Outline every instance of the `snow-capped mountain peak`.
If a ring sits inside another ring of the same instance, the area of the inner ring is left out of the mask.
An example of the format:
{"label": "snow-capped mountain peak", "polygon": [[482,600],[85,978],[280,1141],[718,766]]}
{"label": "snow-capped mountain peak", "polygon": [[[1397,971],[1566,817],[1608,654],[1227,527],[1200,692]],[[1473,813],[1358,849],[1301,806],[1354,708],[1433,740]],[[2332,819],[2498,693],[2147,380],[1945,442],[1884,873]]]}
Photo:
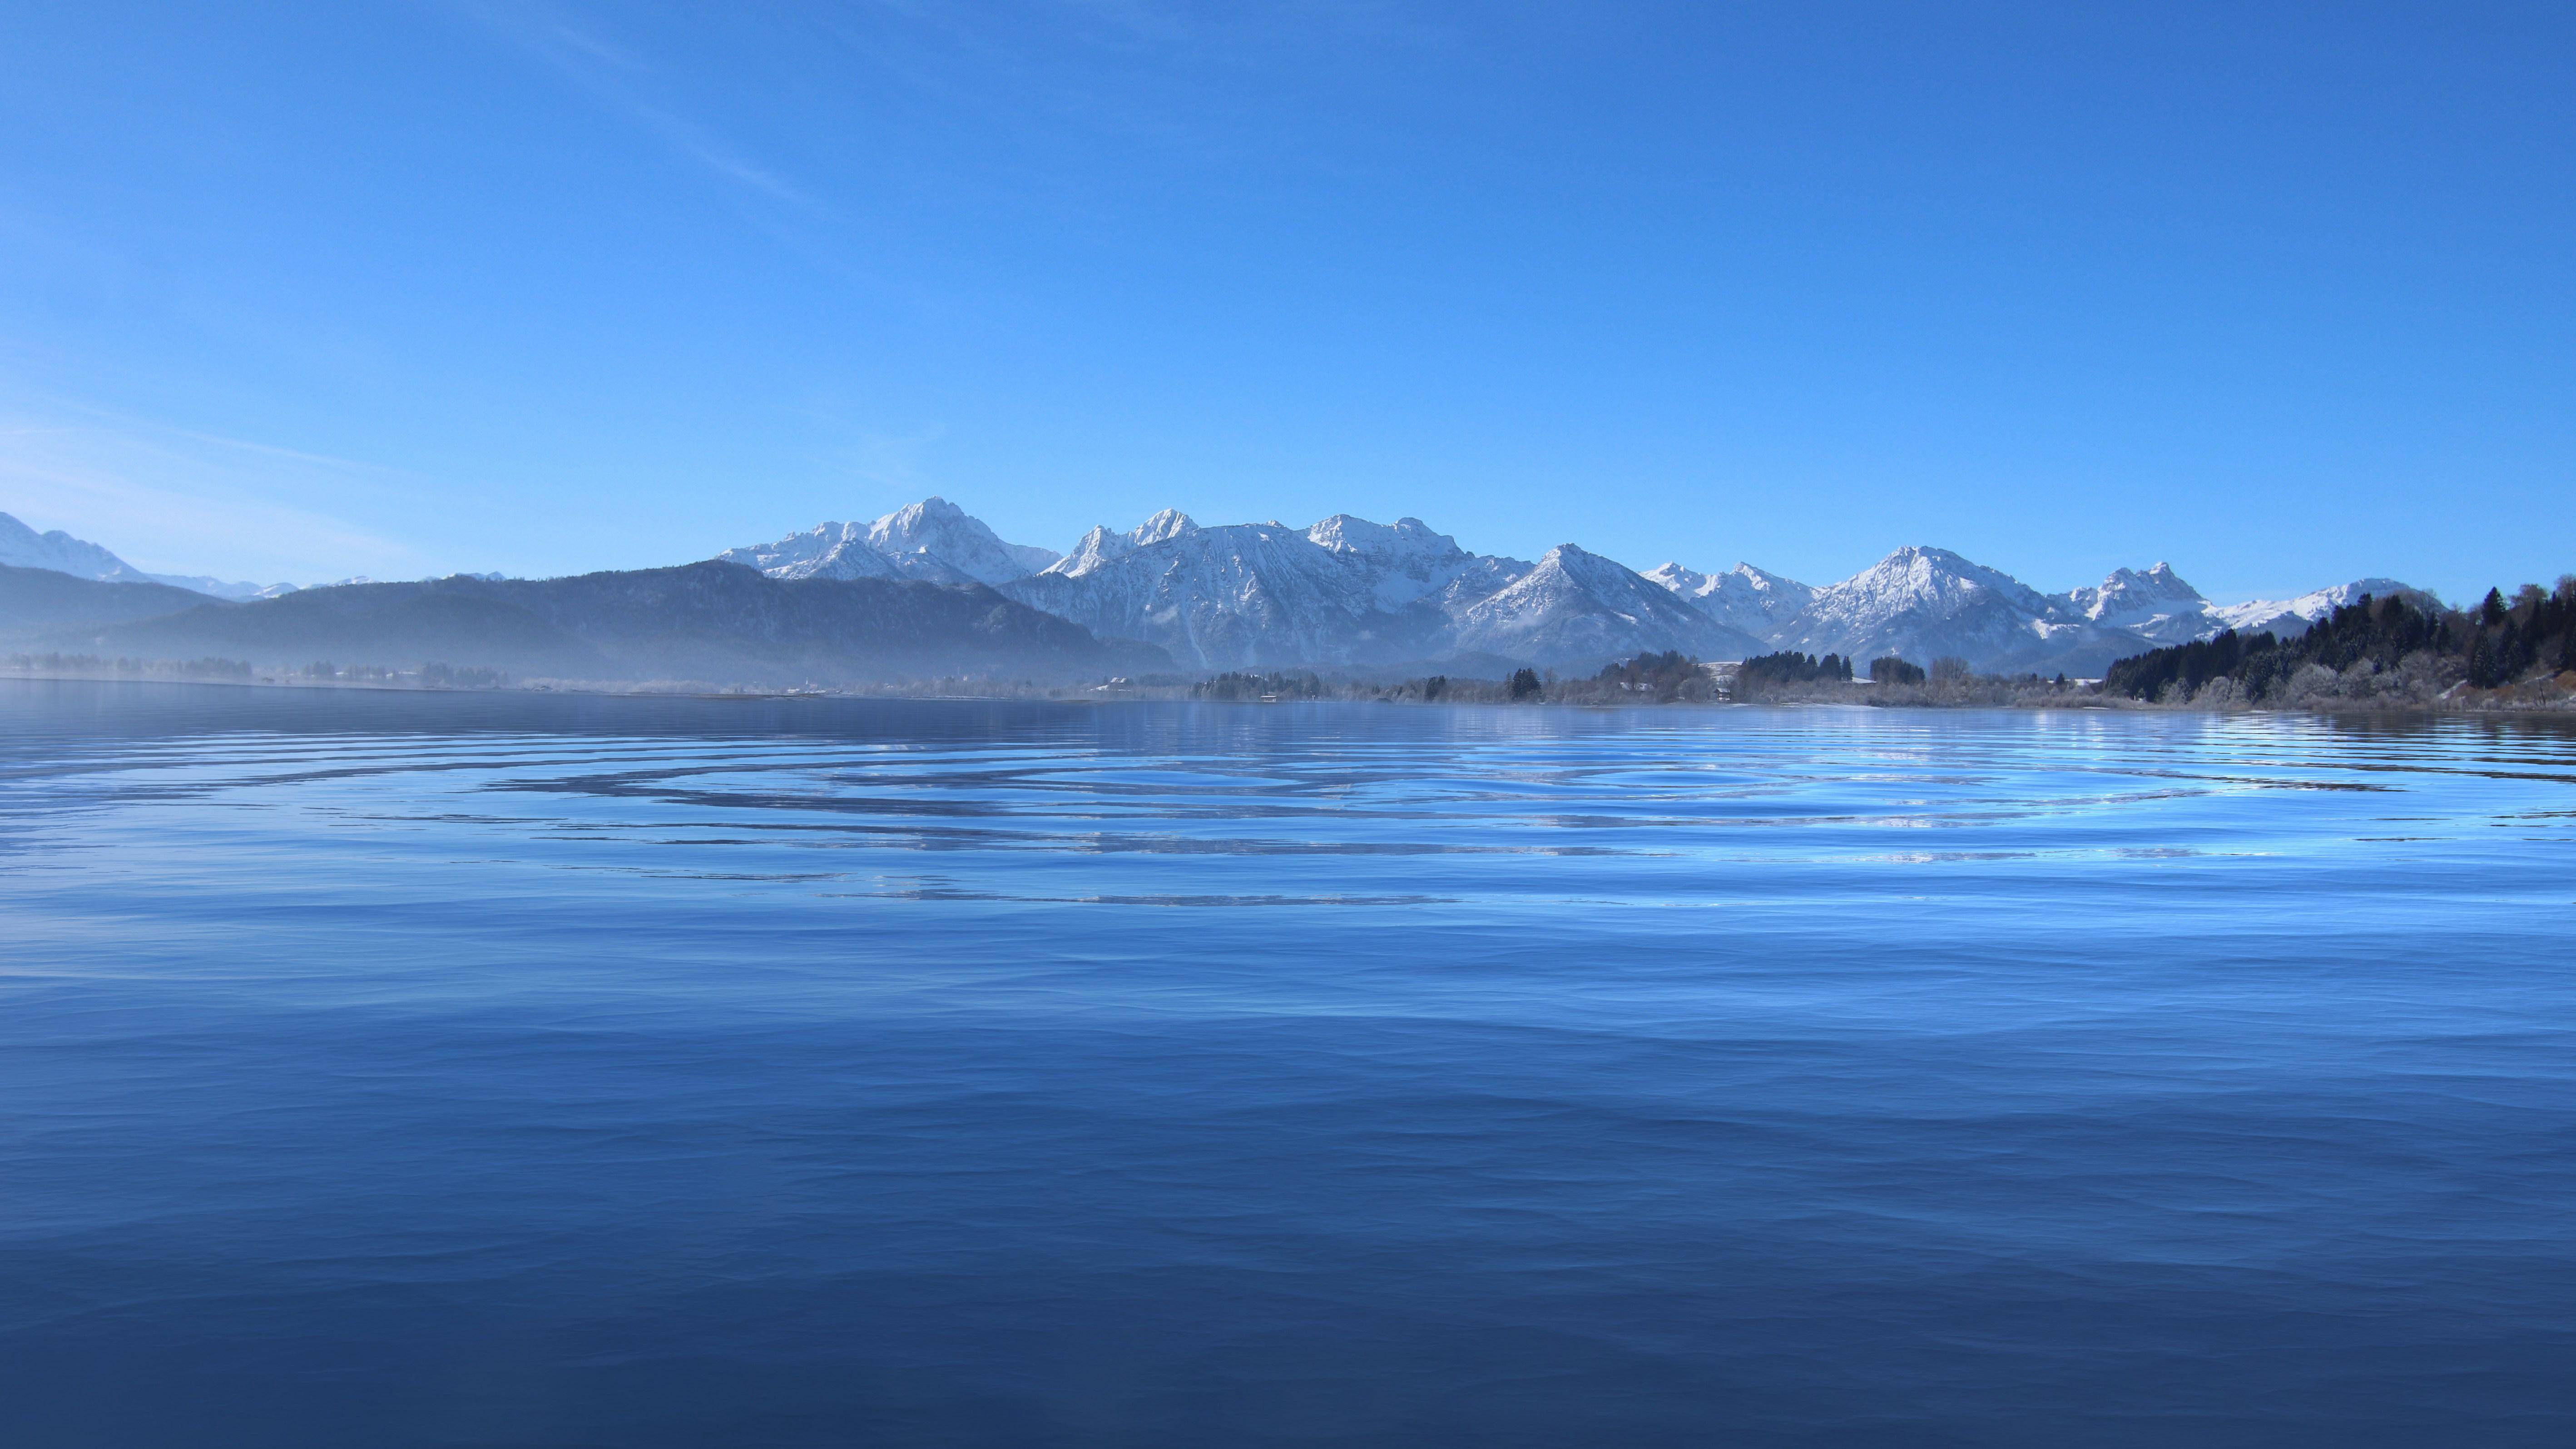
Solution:
{"label": "snow-capped mountain peak", "polygon": [[1153,515],[1129,535],[1131,541],[1139,545],[1152,544],[1198,531],[1199,525],[1188,515],[1177,510],[1166,508]]}
{"label": "snow-capped mountain peak", "polygon": [[2073,590],[2068,597],[2075,612],[2101,623],[2195,612],[2206,607],[2207,600],[2161,560],[2143,572],[2123,567],[2114,570],[2099,587]]}
{"label": "snow-capped mountain peak", "polygon": [[1025,576],[1058,561],[1052,550],[1004,542],[986,525],[952,503],[934,496],[887,514],[867,524],[832,521],[770,543],[730,549],[716,556],[719,561],[741,563],[776,578],[909,578],[936,582],[997,584]]}
{"label": "snow-capped mountain peak", "polygon": [[892,578],[902,576],[894,564],[866,544],[867,524],[829,521],[771,543],[733,548],[716,555],[717,560],[747,565],[775,578]]}
{"label": "snow-capped mountain peak", "polygon": [[1900,547],[1863,573],[1818,591],[1811,608],[1824,617],[1857,622],[1888,619],[1909,611],[1951,614],[1989,594],[2036,618],[2049,618],[2057,612],[2053,601],[2018,580],[1945,549],[1912,545]]}
{"label": "snow-capped mountain peak", "polygon": [[1449,536],[1437,533],[1419,519],[1407,517],[1390,526],[1339,513],[1310,526],[1304,533],[1309,541],[1341,558],[1366,578],[1380,608],[1398,609],[1449,584],[1474,560]]}
{"label": "snow-capped mountain peak", "polygon": [[2069,667],[2085,671],[2140,648],[2138,636],[2096,627],[2076,612],[2067,596],[2047,597],[2016,579],[1945,549],[1911,545],[1896,550],[1862,573],[1815,591],[1808,607],[1771,634],[1774,642],[1806,653],[1836,653],[1862,661],[1893,654],[1921,663],[1952,654],[1982,667],[2010,668]]}
{"label": "snow-capped mountain peak", "polygon": [[1716,576],[1704,574],[1673,561],[1668,561],[1640,573],[1647,579],[1686,599],[1694,599],[1712,590],[1717,581]]}
{"label": "snow-capped mountain peak", "polygon": [[2207,610],[2211,624],[2207,632],[2230,628],[2243,633],[2268,632],[2285,635],[2299,633],[2337,608],[2353,604],[2366,595],[2376,598],[2404,596],[2437,605],[2430,595],[2392,578],[2374,577],[2316,590],[2289,600],[2255,600],[2229,606],[2212,606]]}
{"label": "snow-capped mountain peak", "polygon": [[1558,575],[1584,587],[1606,587],[1626,593],[1628,581],[1641,577],[1615,562],[1568,542],[1545,551],[1524,583],[1540,583]]}
{"label": "snow-capped mountain peak", "polygon": [[1058,556],[1050,549],[1004,543],[987,525],[941,497],[933,496],[876,519],[864,533],[867,546],[894,564],[904,575],[949,581],[956,575],[994,586],[1055,564]]}
{"label": "snow-capped mountain peak", "polygon": [[2098,587],[2074,589],[2064,596],[2067,614],[2103,627],[2126,630],[2157,644],[2184,642],[2213,634],[2207,599],[2162,561],[2143,571],[2122,567],[2111,572]]}
{"label": "snow-capped mountain peak", "polygon": [[1041,572],[1049,575],[1076,576],[1087,573],[1131,551],[1135,545],[1127,535],[1112,532],[1105,526],[1095,526],[1083,535],[1073,548]]}
{"label": "snow-capped mountain peak", "polygon": [[57,529],[40,534],[10,514],[0,512],[0,565],[47,570],[102,582],[144,582],[164,584],[223,599],[238,600],[267,597],[296,590],[294,585],[282,583],[266,586],[229,582],[206,576],[184,576],[150,573],[133,567],[107,549]]}
{"label": "snow-capped mountain peak", "polygon": [[1131,531],[1116,534],[1105,526],[1095,526],[1080,539],[1072,550],[1037,572],[1068,577],[1085,575],[1140,548],[1197,532],[1199,527],[1187,514],[1165,508]]}
{"label": "snow-capped mountain peak", "polygon": [[1744,658],[1764,651],[1759,639],[1720,623],[1675,597],[1670,590],[1608,559],[1570,543],[1548,550],[1533,567],[1493,593],[1462,608],[1457,615],[1456,637],[1459,648],[1544,662],[1578,662],[1650,650],[1679,649],[1703,658]]}
{"label": "snow-capped mountain peak", "polygon": [[1703,574],[1672,561],[1641,575],[1672,592],[1720,622],[1753,635],[1766,636],[1807,608],[1816,591],[1808,585],[1740,562],[1733,570],[1718,574]]}
{"label": "snow-capped mountain peak", "polygon": [[10,514],[0,513],[0,565],[42,569],[100,581],[141,580],[143,575],[107,549],[57,530],[39,534]]}
{"label": "snow-capped mountain peak", "polygon": [[1425,557],[1442,559],[1463,554],[1453,538],[1436,532],[1417,518],[1403,517],[1393,525],[1382,525],[1348,514],[1337,514],[1313,524],[1305,532],[1310,541],[1336,552],[1393,560]]}

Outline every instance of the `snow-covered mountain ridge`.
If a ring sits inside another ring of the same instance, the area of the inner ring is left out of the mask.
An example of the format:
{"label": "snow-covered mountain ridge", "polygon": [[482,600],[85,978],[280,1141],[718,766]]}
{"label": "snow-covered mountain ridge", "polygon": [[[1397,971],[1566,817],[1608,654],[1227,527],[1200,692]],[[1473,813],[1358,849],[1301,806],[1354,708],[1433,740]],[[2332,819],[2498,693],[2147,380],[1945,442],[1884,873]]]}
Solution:
{"label": "snow-covered mountain ridge", "polygon": [[1106,637],[1152,641],[1189,667],[1375,666],[1453,660],[1587,669],[1618,655],[1670,648],[1711,659],[1787,649],[1866,660],[1892,653],[1920,663],[1955,655],[1982,669],[2095,674],[2119,657],[2232,629],[2295,629],[2362,593],[2404,590],[2395,580],[2365,579],[2285,600],[2215,606],[2165,564],[2116,570],[2099,585],[2051,595],[1948,550],[1909,545],[1850,578],[1818,588],[1747,564],[1713,575],[1668,562],[1644,574],[1567,543],[1534,562],[1470,552],[1417,518],[1383,524],[1341,513],[1301,529],[1274,522],[1209,527],[1169,509],[1124,532],[1095,526],[1063,554],[1006,542],[956,506],[934,497],[867,524],[836,523],[718,556],[781,577],[906,577],[950,583],[979,582]]}
{"label": "snow-covered mountain ridge", "polygon": [[271,597],[295,590],[292,584],[259,585],[227,582],[210,577],[157,574],[136,569],[102,546],[72,537],[59,529],[40,534],[8,513],[0,513],[0,565],[47,570],[101,582],[144,582],[164,584],[223,599],[236,600]]}
{"label": "snow-covered mountain ridge", "polygon": [[[960,507],[934,496],[866,522],[834,522],[717,556],[778,578],[887,579],[984,586],[1109,638],[1157,643],[1187,668],[1424,666],[1483,671],[1523,665],[1586,671],[1614,657],[1671,649],[1714,660],[1789,649],[1864,661],[1892,653],[1920,664],[1951,655],[1987,670],[2097,674],[2114,659],[2226,630],[2292,632],[2364,594],[2416,593],[2395,579],[2365,578],[2281,600],[2214,604],[2166,564],[2116,569],[2098,585],[2052,595],[1945,549],[1908,546],[1846,580],[1817,588],[1744,563],[1712,575],[1668,561],[1643,575],[1568,542],[1533,562],[1471,552],[1415,517],[1384,524],[1340,513],[1301,529],[1276,522],[1209,527],[1169,509],[1124,532],[1097,526],[1065,553],[1007,541]],[[234,601],[294,591],[142,572],[102,547],[58,532],[40,534],[0,512],[0,563],[104,582],[154,582]]]}
{"label": "snow-covered mountain ridge", "polygon": [[775,578],[914,578],[943,583],[978,582],[995,586],[1051,566],[1059,557],[1050,549],[1004,543],[989,527],[946,500],[933,496],[865,523],[832,521],[768,544],[737,547],[716,555],[717,560],[745,564]]}
{"label": "snow-covered mountain ridge", "polygon": [[1719,621],[1757,636],[1766,636],[1807,608],[1817,591],[1806,585],[1744,563],[1723,574],[1703,574],[1669,561],[1641,575],[1679,595]]}
{"label": "snow-covered mountain ridge", "polygon": [[[2117,568],[2100,585],[2053,596],[1947,550],[1908,546],[1849,579],[1808,592],[1805,605],[1761,634],[1777,647],[1867,660],[1892,653],[1919,664],[1944,655],[1964,658],[1977,669],[2097,674],[2113,660],[2154,647],[2213,637],[2224,630],[2294,632],[2365,594],[2421,593],[2394,579],[2363,579],[2282,601],[2258,600],[2224,607],[2210,602],[2163,561],[2143,570]],[[1693,570],[1669,563],[1650,574],[1686,597],[1719,596]]]}

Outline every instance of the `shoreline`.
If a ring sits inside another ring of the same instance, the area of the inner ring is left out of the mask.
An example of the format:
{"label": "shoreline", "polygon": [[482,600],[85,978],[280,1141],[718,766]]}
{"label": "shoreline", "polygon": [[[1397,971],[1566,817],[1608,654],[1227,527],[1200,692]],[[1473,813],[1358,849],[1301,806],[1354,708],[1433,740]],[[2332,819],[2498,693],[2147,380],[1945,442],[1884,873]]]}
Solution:
{"label": "shoreline", "polygon": [[1046,704],[1191,703],[1262,708],[1320,704],[1613,710],[1676,707],[1901,710],[2003,710],[2220,715],[2576,718],[2576,692],[2549,699],[2496,699],[2504,690],[2478,692],[2483,698],[2423,703],[2317,700],[2293,705],[2161,703],[2095,693],[2022,699],[1852,698],[1794,697],[1741,699],[1542,699],[1498,700],[1381,696],[1255,699],[1194,697],[1186,687],[1123,690],[1112,694],[1091,686],[1001,693],[960,693],[887,687],[850,689],[615,686],[603,681],[467,686],[407,684],[382,680],[252,679],[194,678],[144,673],[94,673],[0,670],[0,681],[178,686],[258,691],[427,695],[671,699],[752,702],[793,701],[871,701]]}

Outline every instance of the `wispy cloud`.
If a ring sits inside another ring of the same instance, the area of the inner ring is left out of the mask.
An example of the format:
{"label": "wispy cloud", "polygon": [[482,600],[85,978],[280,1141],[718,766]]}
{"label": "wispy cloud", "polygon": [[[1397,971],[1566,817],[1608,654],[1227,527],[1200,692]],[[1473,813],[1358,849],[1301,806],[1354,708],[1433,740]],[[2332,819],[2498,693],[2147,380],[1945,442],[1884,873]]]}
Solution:
{"label": "wispy cloud", "polygon": [[497,3],[493,0],[455,0],[453,8],[490,34],[551,69],[583,96],[656,138],[669,153],[719,179],[800,208],[817,208],[818,199],[774,168],[755,160],[704,123],[688,117],[651,90],[658,71],[643,54],[610,38],[556,6],[543,3]]}
{"label": "wispy cloud", "polygon": [[659,134],[672,150],[720,177],[808,210],[819,205],[815,198],[772,171],[754,163],[698,125],[668,111],[638,103],[630,107],[637,121]]}
{"label": "wispy cloud", "polygon": [[419,571],[415,551],[328,512],[278,501],[280,495],[314,497],[403,485],[399,474],[373,465],[258,441],[169,426],[72,403],[40,398],[0,401],[0,508],[39,529],[60,528],[106,547],[146,570],[262,582],[312,582],[353,573],[396,574]]}

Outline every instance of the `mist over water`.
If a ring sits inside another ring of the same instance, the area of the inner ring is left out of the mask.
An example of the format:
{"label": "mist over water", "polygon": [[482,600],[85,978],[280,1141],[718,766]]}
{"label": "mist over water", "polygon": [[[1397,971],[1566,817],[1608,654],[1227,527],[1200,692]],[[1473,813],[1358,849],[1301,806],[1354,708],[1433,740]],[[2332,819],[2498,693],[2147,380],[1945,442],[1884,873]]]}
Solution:
{"label": "mist over water", "polygon": [[12,1445],[1108,1445],[1181,1444],[2560,1445],[2576,1417],[2576,733],[2516,722],[2045,712],[980,704],[345,693],[0,681],[0,1393]]}

